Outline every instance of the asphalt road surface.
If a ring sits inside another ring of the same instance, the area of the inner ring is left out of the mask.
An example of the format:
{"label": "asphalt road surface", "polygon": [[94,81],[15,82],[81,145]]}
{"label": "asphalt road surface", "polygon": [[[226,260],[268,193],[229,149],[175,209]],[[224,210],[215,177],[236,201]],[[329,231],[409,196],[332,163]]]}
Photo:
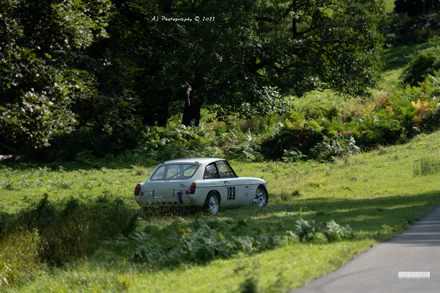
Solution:
{"label": "asphalt road surface", "polygon": [[342,267],[291,292],[298,293],[314,293],[335,292],[339,293],[348,292],[352,293],[381,292],[397,292],[401,293],[408,292],[440,292],[440,206],[436,206],[426,217],[412,225],[403,233],[375,246],[363,253],[355,257]]}

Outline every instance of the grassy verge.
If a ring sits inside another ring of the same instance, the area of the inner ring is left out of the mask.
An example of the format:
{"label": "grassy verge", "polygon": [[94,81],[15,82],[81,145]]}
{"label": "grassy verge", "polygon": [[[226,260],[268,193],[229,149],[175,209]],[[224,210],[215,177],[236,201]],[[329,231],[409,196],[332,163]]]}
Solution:
{"label": "grassy verge", "polygon": [[[411,143],[397,146],[381,147],[374,151],[327,163],[306,162],[289,164],[280,162],[258,163],[230,162],[239,175],[262,177],[269,182],[269,205],[261,209],[254,206],[232,210],[223,210],[217,216],[202,215],[202,221],[215,221],[236,237],[247,237],[251,238],[276,235],[295,230],[295,226],[300,218],[317,223],[333,220],[340,225],[349,225],[355,231],[355,237],[332,242],[319,238],[308,242],[290,241],[251,253],[239,253],[205,262],[185,261],[171,265],[158,265],[158,262],[136,261],[132,254],[110,248],[102,243],[110,242],[107,238],[97,240],[96,250],[72,261],[53,267],[46,263],[37,263],[23,275],[17,275],[17,282],[7,289],[11,292],[51,291],[56,292],[87,291],[130,292],[142,290],[152,292],[280,292],[301,286],[307,282],[339,267],[354,256],[402,231],[409,225],[422,217],[439,203],[440,195],[435,169],[439,159],[440,132],[417,137]],[[127,167],[102,163],[104,167],[92,169],[54,165],[50,168],[34,166],[3,167],[0,171],[0,203],[4,214],[13,215],[24,208],[24,202],[41,198],[44,192],[55,202],[62,202],[71,196],[80,199],[98,197],[104,195],[116,199],[121,199],[135,214],[138,210],[132,196],[132,190],[136,183],[145,179],[153,166]],[[194,225],[194,213],[178,213],[155,216],[147,220],[139,218],[136,233],[142,232],[149,237],[158,237]],[[2,240],[1,258],[8,260],[6,245],[32,238],[34,234],[12,241]]]}

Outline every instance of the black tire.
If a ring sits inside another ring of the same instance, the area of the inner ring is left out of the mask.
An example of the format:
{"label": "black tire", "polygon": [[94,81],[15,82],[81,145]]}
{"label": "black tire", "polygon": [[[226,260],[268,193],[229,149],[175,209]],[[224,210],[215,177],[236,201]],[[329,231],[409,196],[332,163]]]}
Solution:
{"label": "black tire", "polygon": [[255,194],[255,198],[254,202],[259,206],[261,207],[262,206],[267,205],[268,201],[268,196],[267,192],[264,187],[259,186]]}
{"label": "black tire", "polygon": [[219,211],[220,207],[220,202],[218,197],[216,193],[212,192],[210,192],[207,197],[204,206],[207,211],[212,214],[215,214]]}

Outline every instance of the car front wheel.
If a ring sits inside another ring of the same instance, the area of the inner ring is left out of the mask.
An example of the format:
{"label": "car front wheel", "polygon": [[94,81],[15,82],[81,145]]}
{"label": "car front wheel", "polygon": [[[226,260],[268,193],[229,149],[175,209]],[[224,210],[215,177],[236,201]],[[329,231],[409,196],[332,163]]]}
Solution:
{"label": "car front wheel", "polygon": [[255,203],[259,206],[263,206],[267,204],[268,200],[268,196],[266,191],[264,188],[260,187],[258,187],[257,191],[256,191],[254,203]]}
{"label": "car front wheel", "polygon": [[219,210],[219,201],[218,196],[214,193],[212,192],[208,194],[205,204],[205,208],[212,214],[216,214]]}

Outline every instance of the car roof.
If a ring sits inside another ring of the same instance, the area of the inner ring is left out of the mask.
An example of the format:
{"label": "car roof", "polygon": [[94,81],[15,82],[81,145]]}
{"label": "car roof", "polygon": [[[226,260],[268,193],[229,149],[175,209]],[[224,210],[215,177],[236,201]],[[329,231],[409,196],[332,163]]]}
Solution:
{"label": "car roof", "polygon": [[203,164],[221,160],[225,160],[226,159],[216,158],[186,158],[182,159],[178,159],[166,161],[161,164],[183,163],[198,163]]}

